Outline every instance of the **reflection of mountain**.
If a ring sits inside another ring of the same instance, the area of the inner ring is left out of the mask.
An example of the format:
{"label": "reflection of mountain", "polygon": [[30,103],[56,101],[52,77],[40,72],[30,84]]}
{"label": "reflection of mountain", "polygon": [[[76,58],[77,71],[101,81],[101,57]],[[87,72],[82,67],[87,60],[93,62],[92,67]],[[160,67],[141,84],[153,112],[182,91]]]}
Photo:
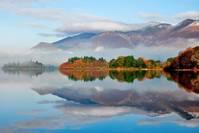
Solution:
{"label": "reflection of mountain", "polygon": [[[51,94],[59,97],[73,102],[78,103],[83,106],[99,106],[126,107],[135,108],[144,112],[147,114],[153,114],[158,115],[169,114],[173,112],[177,113],[183,118],[188,120],[195,119],[199,117],[199,98],[191,93],[187,93],[180,89],[173,90],[166,85],[155,86],[159,84],[161,72],[140,72],[129,72],[129,74],[126,72],[110,72],[111,77],[120,81],[127,81],[125,82],[119,82],[106,78],[102,81],[98,81],[88,82],[70,81],[73,83],[68,82],[67,85],[63,85],[59,84],[59,86],[55,87],[45,86],[41,87],[37,86],[33,87],[35,91],[37,91],[40,95]],[[147,78],[151,79],[158,76],[157,82],[151,83],[153,88],[149,89],[150,84],[145,84],[141,87],[137,84],[139,82],[147,82],[151,80],[137,81],[132,84],[135,78],[141,80]],[[83,78],[85,73],[80,74],[79,72],[68,73],[68,75],[77,75],[79,79]],[[132,86],[127,90],[127,86],[123,86],[124,84]],[[188,77],[194,82],[196,81],[190,76]],[[166,83],[170,81],[165,80]],[[87,77],[90,73],[87,73]],[[131,83],[126,83],[130,81]],[[134,84],[138,85],[137,87]],[[116,84],[116,86],[113,85]]]}
{"label": "reflection of mountain", "polygon": [[175,71],[177,72],[172,72],[168,73],[170,74],[170,79],[171,79],[178,83],[179,85],[180,86],[184,88],[186,90],[190,92],[199,93],[199,72],[189,71]]}
{"label": "reflection of mountain", "polygon": [[33,48],[36,49],[45,49],[45,45],[47,50],[48,48],[53,49],[53,46],[56,50],[58,48],[67,50],[71,48],[95,48],[93,49],[100,48],[132,48],[138,45],[143,44],[149,46],[168,45],[172,46],[176,46],[177,45],[181,47],[182,43],[186,46],[187,41],[185,40],[192,39],[199,39],[199,31],[198,20],[195,20],[187,19],[175,26],[173,26],[169,24],[161,23],[153,25],[148,26],[138,30],[125,32],[116,31],[99,33],[83,33],[70,37],[65,38],[61,40],[57,41],[53,43],[43,43],[38,45]]}
{"label": "reflection of mountain", "polygon": [[[17,127],[34,128],[60,128],[73,125],[84,125],[97,122],[103,120],[113,119],[122,117],[131,118],[138,118],[136,116],[141,116],[135,123],[139,124],[140,120],[147,118],[155,121],[156,120],[160,122],[175,123],[179,124],[183,123],[187,126],[193,125],[198,126],[199,106],[199,97],[193,93],[189,93],[177,87],[175,83],[170,82],[163,77],[139,81],[135,79],[133,83],[123,82],[119,82],[108,77],[103,80],[97,80],[90,82],[86,82],[69,80],[57,72],[52,73],[45,73],[33,78],[27,78],[23,76],[11,76],[6,74],[9,78],[1,76],[1,83],[6,82],[9,88],[11,88],[20,82],[21,84],[19,88],[27,88],[20,91],[19,94],[25,90],[29,91],[25,84],[30,84],[31,88],[39,94],[32,93],[29,95],[36,94],[34,95],[40,99],[36,100],[30,97],[30,98],[34,103],[37,102],[45,105],[39,105],[39,108],[44,108],[43,113],[37,115],[33,115],[32,119],[28,119],[21,122],[17,122]],[[46,103],[53,107],[53,111],[48,112],[46,109]],[[123,74],[117,74],[123,76]],[[19,81],[25,81],[23,83]],[[12,78],[16,77],[16,79]]]}
{"label": "reflection of mountain", "polygon": [[[102,80],[95,80],[91,82],[86,82],[69,80],[57,73],[46,73],[35,78],[32,84],[32,88],[40,95],[44,95],[52,97],[51,95],[58,97],[59,100],[64,99],[60,101],[54,101],[50,99],[47,99],[39,103],[42,104],[53,104],[53,107],[57,109],[62,112],[60,115],[56,115],[48,119],[36,119],[32,121],[25,123],[20,123],[23,125],[33,127],[40,127],[40,122],[44,126],[49,124],[55,127],[54,121],[59,122],[62,126],[64,122],[67,125],[73,124],[78,125],[92,123],[102,120],[105,120],[111,117],[125,115],[125,114],[140,115],[151,119],[163,121],[165,118],[170,123],[175,123],[185,122],[186,125],[192,124],[192,123],[198,126],[199,108],[199,97],[193,93],[189,93],[183,90],[178,88],[174,83],[169,81],[162,76],[159,78],[151,78],[154,77],[159,77],[159,72],[155,72],[151,71],[150,73],[145,72],[140,72],[141,75],[132,73],[128,75],[136,75],[139,77],[140,81],[136,80],[133,82],[118,82],[118,80],[113,80],[109,77]],[[125,74],[111,74],[117,78],[119,75],[119,81],[124,80]],[[143,73],[148,76],[151,80],[140,80],[144,77],[141,76]],[[69,71],[68,75],[74,74],[78,75],[79,72],[71,73]],[[82,78],[80,75],[80,79]],[[168,116],[170,119],[168,120]]]}
{"label": "reflection of mountain", "polygon": [[[177,113],[182,117],[187,120],[195,118],[199,117],[197,116],[199,109],[199,100],[191,100],[185,95],[175,93],[157,92],[153,91],[149,91],[142,93],[132,90],[117,90],[113,89],[111,90],[107,90],[87,89],[87,90],[79,88],[60,88],[50,93],[52,94],[65,99],[85,105],[90,105],[95,104],[93,105],[114,106],[122,106],[133,107],[146,112],[158,115],[169,114],[173,112]],[[34,89],[39,93],[40,93],[39,89]]]}

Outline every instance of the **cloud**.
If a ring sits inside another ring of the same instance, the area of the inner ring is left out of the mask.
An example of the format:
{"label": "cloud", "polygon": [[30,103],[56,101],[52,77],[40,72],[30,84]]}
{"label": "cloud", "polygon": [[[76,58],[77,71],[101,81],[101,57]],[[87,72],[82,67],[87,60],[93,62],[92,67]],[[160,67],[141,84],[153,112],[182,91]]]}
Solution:
{"label": "cloud", "polygon": [[19,8],[17,9],[19,9],[25,6],[27,7],[28,6],[32,6],[33,4],[40,3],[55,2],[60,1],[62,0],[55,0],[57,1],[53,0],[0,0],[0,8],[3,9],[7,9],[11,10]]}
{"label": "cloud", "polygon": [[[75,13],[67,12],[66,14],[65,10],[61,9],[53,9],[49,8],[45,9],[41,8],[24,8],[16,11],[17,14],[32,17],[36,19],[46,20],[58,23],[59,26],[54,30],[55,33],[68,34],[73,34],[83,32],[95,32],[114,31],[128,31],[138,29],[144,26],[143,24],[129,24],[113,21],[106,18],[92,15],[84,13]],[[58,35],[56,34],[55,34],[56,36]]]}
{"label": "cloud", "polygon": [[104,47],[100,46],[99,47],[95,47],[97,48],[93,51],[97,52],[100,52],[104,50]]}
{"label": "cloud", "polygon": [[43,24],[31,22],[32,23],[26,23],[27,26],[37,29],[45,29],[50,28],[48,26]]}
{"label": "cloud", "polygon": [[[45,8],[40,8],[33,6],[39,3],[45,3],[61,1],[63,0],[7,0],[1,0],[0,3],[0,8],[5,10],[10,11],[20,16],[24,16],[28,18],[32,18],[34,22],[32,23],[37,23],[41,21],[46,23],[50,23],[50,27],[46,27],[47,28],[52,31],[49,33],[38,33],[38,35],[45,37],[59,37],[64,36],[70,34],[75,34],[83,32],[94,32],[117,31],[129,31],[138,29],[143,27],[147,25],[146,23],[144,24],[129,24],[116,21],[104,17],[92,15],[85,13],[67,11],[66,9],[58,8],[47,7]],[[152,13],[140,12],[138,15],[143,19],[146,21],[165,21],[162,16],[158,13]],[[176,18],[184,19],[187,18],[199,19],[199,12],[195,11],[188,11],[190,12],[181,13],[176,15]],[[30,26],[34,28],[41,29],[45,27],[40,24],[31,24]]]}
{"label": "cloud", "polygon": [[[65,9],[59,8],[52,8],[46,7],[48,8],[43,8],[33,7],[32,5],[37,3],[40,2],[52,2],[52,0],[21,0],[23,1],[17,0],[4,0],[0,2],[0,7],[4,6],[3,10],[10,11],[20,16],[23,16],[31,18],[35,21],[34,23],[38,22],[39,21],[50,22],[54,23],[50,26],[52,27],[52,25],[55,26],[53,31],[54,33],[53,34],[49,33],[45,34],[43,33],[38,35],[47,36],[51,36],[55,35],[55,37],[60,36],[59,34],[74,34],[82,32],[94,32],[115,31],[125,31],[134,30],[140,28],[141,25],[135,24],[128,24],[115,21],[99,16],[92,15],[85,13],[66,11]],[[31,26],[37,28],[41,28],[41,26],[39,25],[35,25],[35,24]]]}
{"label": "cloud", "polygon": [[65,15],[64,10],[55,8],[22,8],[18,9],[15,9],[15,11],[18,15],[22,15],[32,17],[37,19],[50,20],[59,20],[63,19],[63,18]]}
{"label": "cloud", "polygon": [[176,19],[179,20],[192,19],[199,20],[199,11],[190,11],[186,12],[180,13],[175,16]]}
{"label": "cloud", "polygon": [[57,32],[66,33],[72,33],[89,32],[96,32],[113,31],[128,31],[138,29],[142,27],[141,25],[137,25],[129,24],[122,23],[109,20],[91,20],[89,21],[85,19],[82,19],[82,21],[68,21],[64,22],[64,24],[60,27],[56,29]]}
{"label": "cloud", "polygon": [[113,21],[106,18],[92,15],[84,13],[77,13],[67,12],[66,14],[66,11],[62,9],[50,8],[21,8],[23,9],[19,9],[15,10],[16,13],[20,15],[28,16],[33,18],[42,20],[46,20],[58,23],[59,26],[54,30],[54,32],[68,34],[73,34],[83,32],[94,32],[113,31],[126,31],[138,29],[142,27],[144,25],[140,24],[129,24]]}
{"label": "cloud", "polygon": [[64,37],[66,35],[59,33],[39,33],[37,34],[43,37]]}
{"label": "cloud", "polygon": [[138,15],[143,19],[146,21],[163,21],[164,20],[162,16],[158,13],[152,13],[140,12]]}

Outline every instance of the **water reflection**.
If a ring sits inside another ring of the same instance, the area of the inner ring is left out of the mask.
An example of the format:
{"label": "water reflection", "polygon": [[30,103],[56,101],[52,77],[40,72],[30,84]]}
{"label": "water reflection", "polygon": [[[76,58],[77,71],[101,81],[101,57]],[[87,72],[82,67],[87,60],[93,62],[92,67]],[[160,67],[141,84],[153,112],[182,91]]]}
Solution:
{"label": "water reflection", "polygon": [[[123,71],[110,71],[109,74],[106,70],[105,72],[99,71],[68,71],[63,74],[68,76],[70,80],[75,83],[70,86],[61,85],[57,88],[52,89],[54,90],[45,91],[41,88],[33,88],[40,94],[51,94],[73,102],[85,105],[98,105],[103,106],[124,107],[132,107],[143,111],[147,114],[154,114],[158,115],[169,114],[174,112],[178,114],[183,118],[187,120],[198,118],[199,104],[199,99],[198,97],[175,88],[173,90],[169,90],[167,87],[170,81],[166,80],[165,78],[161,78],[162,75],[167,75],[167,79],[171,79],[174,78],[173,75],[169,75],[161,71],[129,71],[131,72]],[[152,88],[146,88],[148,80],[152,84]],[[84,81],[93,81],[89,83],[85,82],[78,82],[83,80]],[[137,89],[138,84],[142,84],[144,85]],[[155,79],[158,79],[154,85],[152,81]],[[182,75],[178,78],[184,78]],[[118,83],[119,86],[113,86]],[[143,81],[148,78],[147,82]],[[134,85],[135,79],[136,80],[135,87]],[[196,75],[191,77],[197,77]],[[190,73],[193,74],[198,74],[196,73]],[[160,83],[163,81],[165,83]],[[100,80],[104,80],[100,82]],[[125,84],[124,86],[123,81]],[[104,85],[102,84],[107,83]]]}
{"label": "water reflection", "polygon": [[112,79],[121,82],[133,83],[135,79],[141,81],[146,79],[150,79],[159,78],[163,75],[164,76],[170,81],[172,81],[176,82],[179,86],[179,87],[183,88],[189,92],[199,93],[199,72],[189,71],[175,71],[171,72],[157,71],[77,71],[73,70],[75,71],[61,71],[62,74],[67,76],[70,80],[79,81],[77,80],[82,80],[86,82],[89,81],[93,81],[97,79],[102,80],[106,78],[108,76]]}
{"label": "water reflection", "polygon": [[65,70],[67,71],[61,70],[63,71],[59,71],[64,75],[65,75],[70,79],[75,81],[79,80],[88,81],[93,81],[97,79],[103,80],[104,78],[108,76],[109,71],[107,70],[108,71],[104,70],[95,70],[91,71],[87,70],[71,70],[69,71]]}
{"label": "water reflection", "polygon": [[199,72],[189,71],[180,71],[176,72],[170,72],[167,76],[169,77],[167,78],[174,81],[182,88],[183,88],[189,92],[193,92],[198,94],[199,92]]}
{"label": "water reflection", "polygon": [[[110,119],[116,118],[110,123],[113,124],[117,121],[116,117],[124,117],[126,123],[136,122],[130,125],[143,127],[143,125],[138,125],[135,123],[150,124],[165,122],[170,123],[177,123],[178,125],[199,127],[199,109],[198,84],[199,74],[194,72],[188,72],[166,73],[162,71],[113,71],[66,71],[61,74],[57,71],[50,72],[45,72],[40,75],[29,79],[23,76],[6,74],[5,75],[1,73],[0,82],[8,85],[8,88],[16,88],[16,84],[20,84],[20,88],[24,88],[24,84],[33,90],[34,94],[26,97],[29,102],[30,107],[34,106],[39,111],[41,107],[51,105],[47,110],[52,112],[46,116],[45,111],[41,114],[35,114],[28,120],[17,121],[13,126],[15,128],[23,128],[36,129],[40,128],[49,129],[68,129],[72,126],[81,126],[82,129],[86,124],[87,126],[101,122],[102,124]],[[17,101],[11,104],[18,105],[27,100]],[[23,94],[22,98],[27,94],[26,90],[22,90],[25,92],[19,91],[18,93]],[[10,92],[11,98],[15,97],[11,94],[18,94],[16,93]],[[16,114],[14,108],[10,114]],[[30,109],[26,114],[32,114]],[[28,104],[23,104],[26,109]],[[140,118],[134,117],[137,115],[142,117]],[[41,99],[35,102],[36,98]],[[127,119],[125,115],[129,116]],[[54,112],[51,110],[57,110]],[[14,118],[18,116],[13,116]]]}
{"label": "water reflection", "polygon": [[162,73],[161,71],[111,71],[110,70],[109,75],[112,79],[116,79],[121,82],[127,82],[131,83],[136,79],[140,81],[145,80],[143,79],[147,79],[160,78]]}
{"label": "water reflection", "polygon": [[79,81],[77,80],[82,80],[86,82],[89,81],[93,81],[97,79],[102,80],[106,78],[108,75],[111,79],[116,80],[121,82],[125,82],[134,83],[132,82],[136,79],[141,81],[142,80],[147,79],[160,78],[162,74],[162,71],[117,71],[99,70],[93,70],[95,71],[84,70],[86,71],[82,70],[78,71],[78,70],[68,70],[62,71],[64,70],[60,71],[63,75],[67,76],[70,80]]}
{"label": "water reflection", "polygon": [[50,67],[46,67],[32,68],[28,68],[12,67],[13,68],[2,67],[2,71],[5,73],[13,75],[24,75],[32,77],[33,76],[38,76],[46,72],[50,72],[57,71],[56,67],[52,66],[48,66]]}

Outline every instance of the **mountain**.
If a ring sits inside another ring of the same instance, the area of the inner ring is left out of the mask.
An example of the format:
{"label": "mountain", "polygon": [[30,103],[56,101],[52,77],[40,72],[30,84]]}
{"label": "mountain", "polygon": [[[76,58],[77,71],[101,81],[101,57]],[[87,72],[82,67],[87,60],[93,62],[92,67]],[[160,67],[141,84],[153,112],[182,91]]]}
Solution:
{"label": "mountain", "polygon": [[199,38],[199,20],[194,20],[188,19],[186,20],[185,20],[178,25],[173,28],[172,31],[176,34],[172,34],[177,37],[192,38]]}
{"label": "mountain", "polygon": [[40,42],[39,44],[33,47],[32,46],[32,50],[42,50],[51,51],[58,50],[58,47],[56,47],[51,43],[44,42]]}
{"label": "mountain", "polygon": [[83,33],[70,37],[68,37],[58,41],[57,41],[52,44],[59,48],[64,48],[62,49],[66,48],[70,48],[75,46],[73,45],[77,46],[80,45],[84,43],[85,44],[90,41],[88,40],[90,39],[96,35],[98,34],[96,33]]}
{"label": "mountain", "polygon": [[51,49],[55,48],[67,50],[70,49],[75,49],[88,48],[95,49],[99,47],[108,48],[133,48],[138,45],[152,46],[156,46],[163,45],[168,46],[187,45],[189,39],[195,39],[198,43],[199,41],[199,20],[186,19],[178,24],[177,25],[173,25],[165,23],[158,23],[151,25],[146,26],[143,28],[137,30],[125,32],[119,31],[111,31],[99,33],[82,33],[69,37],[67,37],[61,40],[51,43],[41,43],[34,47],[32,48],[35,49]]}

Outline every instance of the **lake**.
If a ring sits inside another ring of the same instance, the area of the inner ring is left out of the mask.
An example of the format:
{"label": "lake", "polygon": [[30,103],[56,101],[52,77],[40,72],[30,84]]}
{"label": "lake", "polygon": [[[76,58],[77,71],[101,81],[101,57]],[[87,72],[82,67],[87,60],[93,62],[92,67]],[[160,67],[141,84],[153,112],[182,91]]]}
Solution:
{"label": "lake", "polygon": [[160,71],[104,71],[68,71],[62,72],[56,71],[39,72],[29,71],[0,71],[0,128],[0,132],[4,133],[15,132],[60,132],[83,133],[99,133],[106,132],[110,133],[133,132],[160,132],[164,133],[171,132],[182,132],[189,133],[199,132],[199,74],[195,72],[179,72],[167,73]]}

